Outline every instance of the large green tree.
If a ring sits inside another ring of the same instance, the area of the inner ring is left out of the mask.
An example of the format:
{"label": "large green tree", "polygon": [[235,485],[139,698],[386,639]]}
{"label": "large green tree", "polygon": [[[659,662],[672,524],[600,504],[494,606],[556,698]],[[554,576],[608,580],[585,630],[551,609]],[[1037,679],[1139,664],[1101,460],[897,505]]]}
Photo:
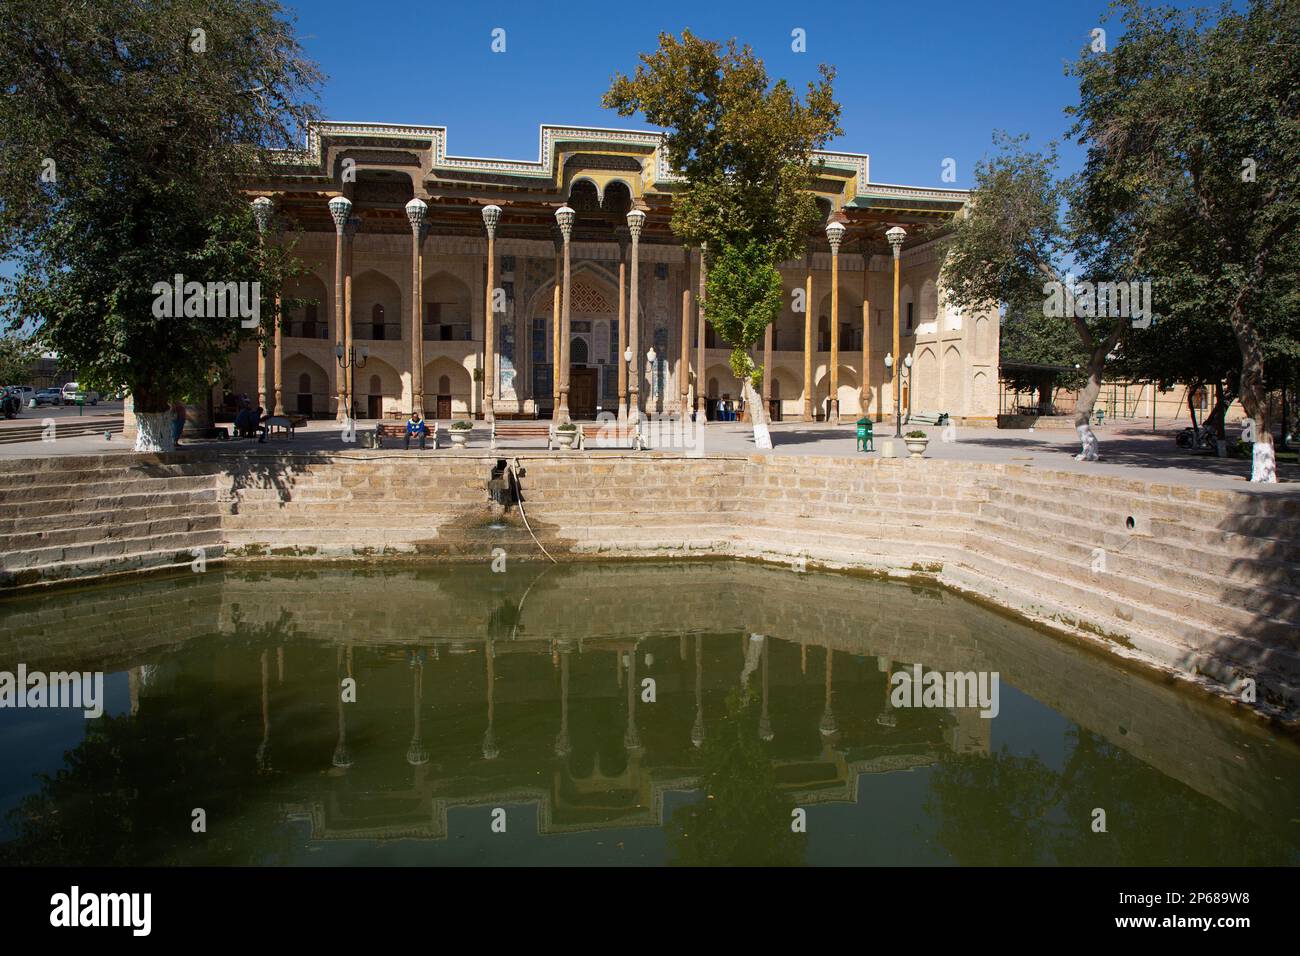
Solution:
{"label": "large green tree", "polygon": [[838,104],[833,97],[834,69],[821,65],[817,82],[809,83],[803,100],[785,80],[771,81],[763,64],[748,45],[724,44],[695,37],[688,29],[680,38],[661,33],[657,51],[642,55],[633,76],[616,75],[602,103],[625,117],[639,113],[650,123],[664,128],[668,161],[684,180],[674,194],[672,228],[685,244],[703,248],[710,270],[705,295],[705,316],[733,347],[731,364],[744,389],[758,447],[771,448],[766,412],[753,384],[758,373],[748,354],[780,311],[778,264],[802,254],[809,234],[822,218],[810,189],[819,163],[812,154],[840,133]]}
{"label": "large green tree", "polygon": [[[1008,315],[1025,317],[1034,314],[1057,320],[1051,327],[1057,330],[1064,321],[1073,326],[1082,358],[1084,381],[1076,403],[1075,422],[1081,441],[1080,459],[1096,460],[1100,448],[1089,424],[1106,365],[1130,323],[1129,317],[1099,317],[1073,305],[1074,279],[1068,269],[1080,261],[1080,248],[1091,245],[1080,226],[1078,183],[1060,176],[1055,145],[1040,151],[1029,149],[1024,137],[995,135],[996,153],[976,166],[974,199],[963,216],[957,219],[947,243],[943,271],[951,302],[963,309],[979,310],[1005,305]],[[1105,277],[1104,257],[1094,255],[1087,278]],[[1063,306],[1062,315],[1050,315],[1048,305],[1054,301]]]}
{"label": "large green tree", "polygon": [[1114,4],[1123,19],[1123,40],[1107,52],[1082,56],[1073,69],[1081,85],[1073,132],[1088,149],[1082,177],[1086,231],[1154,276],[1162,292],[1155,311],[1190,332],[1210,315],[1230,326],[1240,356],[1240,396],[1255,433],[1252,481],[1276,481],[1266,374],[1270,356],[1290,352],[1276,343],[1296,338],[1286,302],[1300,265],[1300,87],[1296,67],[1300,38],[1300,5],[1291,0],[1250,0],[1243,12],[1226,5],[1212,11],[1146,7],[1134,0]]}
{"label": "large green tree", "polygon": [[[106,388],[128,387],[133,394],[142,451],[169,447],[168,405],[208,383],[242,341],[267,336],[286,256],[278,251],[263,257],[241,182],[269,160],[269,149],[294,146],[314,109],[308,101],[320,75],[301,50],[289,20],[275,0],[134,0],[130,3],[8,1],[0,9],[0,169],[0,256],[19,259],[22,272],[4,287],[0,306],[12,326],[30,322],[84,381]],[[257,325],[217,314],[213,300],[171,315],[154,287],[179,275],[188,283],[241,283]]]}

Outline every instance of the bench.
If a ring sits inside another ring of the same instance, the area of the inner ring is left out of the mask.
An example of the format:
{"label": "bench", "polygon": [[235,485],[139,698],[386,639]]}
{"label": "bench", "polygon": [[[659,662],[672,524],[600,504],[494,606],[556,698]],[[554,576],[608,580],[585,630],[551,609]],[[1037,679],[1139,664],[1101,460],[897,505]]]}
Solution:
{"label": "bench", "polygon": [[296,428],[300,423],[294,421],[294,419],[286,415],[275,415],[267,418],[265,423],[268,429],[268,437],[273,437],[277,431],[291,440]]}
{"label": "bench", "polygon": [[591,425],[578,425],[579,436],[575,441],[575,447],[585,449],[587,441],[594,441],[597,448],[628,448],[638,451],[645,449],[645,439],[641,432],[639,419],[634,428],[611,419]]}
{"label": "bench", "polygon": [[531,420],[493,420],[491,439],[491,447],[495,449],[499,441],[546,441],[548,450],[551,446],[551,442],[553,427],[550,422]]}
{"label": "bench", "polygon": [[942,412],[914,412],[909,414],[907,421],[908,424],[917,424],[941,426],[947,424],[949,419],[949,414]]}
{"label": "bench", "polygon": [[[406,422],[377,421],[372,433],[373,447],[383,449],[386,438],[405,443],[406,435]],[[433,449],[440,449],[440,430],[437,422],[425,420],[425,424],[428,428],[427,442],[432,444]]]}

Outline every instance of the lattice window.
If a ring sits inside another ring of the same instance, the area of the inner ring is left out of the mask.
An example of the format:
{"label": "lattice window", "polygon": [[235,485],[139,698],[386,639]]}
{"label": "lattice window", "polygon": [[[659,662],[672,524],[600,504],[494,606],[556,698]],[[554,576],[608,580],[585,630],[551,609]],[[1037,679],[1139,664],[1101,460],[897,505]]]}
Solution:
{"label": "lattice window", "polygon": [[601,289],[586,283],[573,283],[570,290],[571,300],[571,313],[588,313],[609,314],[615,310]]}

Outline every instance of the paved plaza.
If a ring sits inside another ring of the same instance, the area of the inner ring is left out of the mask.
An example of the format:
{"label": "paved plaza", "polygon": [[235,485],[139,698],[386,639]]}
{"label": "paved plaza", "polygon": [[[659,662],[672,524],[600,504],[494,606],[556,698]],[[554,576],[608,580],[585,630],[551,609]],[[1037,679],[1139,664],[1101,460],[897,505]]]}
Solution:
{"label": "paved plaza", "polygon": [[[903,431],[923,430],[931,437],[925,455],[930,458],[1020,464],[1078,473],[1107,475],[1214,488],[1241,488],[1283,494],[1297,493],[1300,470],[1293,462],[1279,461],[1277,486],[1249,485],[1250,461],[1179,449],[1173,440],[1177,428],[1156,430],[1135,422],[1102,426],[1098,430],[1103,460],[1091,464],[1075,461],[1078,444],[1072,429],[1057,427],[1017,430],[956,426],[948,428],[907,425]],[[232,455],[334,451],[365,452],[360,442],[344,443],[340,428],[332,421],[313,421],[298,430],[290,440],[278,436],[262,444],[249,439],[220,441],[182,441],[181,449],[215,449]],[[761,454],[857,457],[854,426],[791,422],[771,425],[774,449]],[[116,432],[107,441],[102,434],[13,443],[0,443],[0,459],[132,452],[132,444]],[[445,425],[442,449],[405,452],[393,441],[385,453],[420,455],[490,455],[524,451],[534,455],[541,450],[537,442],[501,443],[494,452],[490,446],[490,428],[477,421],[466,450],[446,448]],[[700,447],[705,455],[755,454],[749,424],[712,422],[704,426]],[[894,427],[887,423],[876,423],[876,451],[865,454],[881,456]],[[671,440],[671,424],[666,423],[658,450],[670,451],[682,447]],[[4,428],[34,421],[30,416],[0,424],[0,438]],[[590,439],[588,450],[577,454],[606,454]],[[907,455],[901,441],[894,446],[898,457]],[[693,428],[686,441],[696,442]],[[359,432],[372,426],[362,421]]]}

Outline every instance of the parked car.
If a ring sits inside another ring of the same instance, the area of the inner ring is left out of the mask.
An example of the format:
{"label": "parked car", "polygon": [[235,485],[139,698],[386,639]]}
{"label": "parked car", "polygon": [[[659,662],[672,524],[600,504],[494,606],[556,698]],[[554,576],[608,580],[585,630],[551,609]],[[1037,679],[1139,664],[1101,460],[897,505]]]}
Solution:
{"label": "parked car", "polygon": [[34,398],[37,406],[48,405],[59,405],[63,404],[62,390],[58,388],[46,388],[40,390],[35,393]]}
{"label": "parked car", "polygon": [[80,403],[93,406],[98,404],[100,397],[97,391],[91,390],[82,390],[78,382],[68,382],[62,388],[63,404],[75,404]]}
{"label": "parked car", "polygon": [[24,407],[27,406],[28,402],[34,397],[35,391],[32,386],[9,386],[9,389],[17,396]]}

